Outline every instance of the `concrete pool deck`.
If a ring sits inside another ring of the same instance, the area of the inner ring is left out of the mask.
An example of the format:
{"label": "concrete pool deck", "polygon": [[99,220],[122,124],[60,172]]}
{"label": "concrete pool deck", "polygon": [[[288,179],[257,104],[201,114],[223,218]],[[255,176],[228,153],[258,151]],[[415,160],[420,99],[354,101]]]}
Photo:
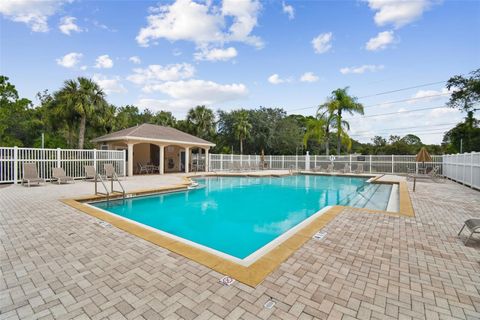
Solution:
{"label": "concrete pool deck", "polygon": [[[378,319],[417,318],[440,319],[447,318],[480,319],[480,240],[475,240],[465,247],[456,234],[466,218],[480,217],[480,193],[449,181],[438,183],[424,181],[417,183],[417,191],[413,194],[408,184],[416,215],[409,217],[370,214],[368,210],[345,208],[323,229],[328,235],[320,241],[308,240],[254,289],[238,282],[227,288],[219,284],[220,273],[116,228],[100,225],[98,220],[63,204],[59,200],[93,193],[93,182],[81,182],[71,185],[51,185],[30,188],[11,186],[0,189],[1,227],[0,242],[2,246],[0,290],[0,318],[110,319],[221,319],[226,318],[263,319],[267,318],[294,319],[330,318],[335,319]],[[184,175],[130,177],[124,183],[127,189],[158,188],[180,183]],[[272,297],[276,303],[271,310],[262,306]]]}

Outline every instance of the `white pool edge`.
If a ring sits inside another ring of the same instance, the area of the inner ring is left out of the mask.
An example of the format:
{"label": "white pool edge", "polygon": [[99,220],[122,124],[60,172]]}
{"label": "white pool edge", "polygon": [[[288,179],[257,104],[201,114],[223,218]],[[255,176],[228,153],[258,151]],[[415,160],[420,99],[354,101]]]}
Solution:
{"label": "white pool edge", "polygon": [[225,253],[189,240],[161,230],[144,224],[139,222],[119,215],[101,208],[94,206],[87,202],[83,203],[83,204],[93,209],[98,210],[139,226],[163,236],[170,238],[196,248],[218,256],[224,259],[228,260],[246,267],[248,267],[266,254],[280,245],[298,231],[323,214],[329,210],[333,206],[326,206],[298,224],[263,246],[243,259],[238,258]]}

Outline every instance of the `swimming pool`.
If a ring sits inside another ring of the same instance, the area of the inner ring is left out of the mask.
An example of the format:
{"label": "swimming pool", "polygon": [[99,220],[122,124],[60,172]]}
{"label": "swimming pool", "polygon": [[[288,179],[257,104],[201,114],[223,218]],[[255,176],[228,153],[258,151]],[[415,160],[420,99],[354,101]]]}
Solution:
{"label": "swimming pool", "polygon": [[306,175],[297,175],[282,177],[217,177],[194,179],[200,184],[197,189],[144,196],[106,202],[91,203],[93,206],[130,220],[167,235],[243,264],[248,265],[264,252],[278,244],[277,240],[282,240],[315,215],[321,214],[332,205],[348,205],[385,210],[390,196],[391,185],[371,184],[367,182],[367,178]]}

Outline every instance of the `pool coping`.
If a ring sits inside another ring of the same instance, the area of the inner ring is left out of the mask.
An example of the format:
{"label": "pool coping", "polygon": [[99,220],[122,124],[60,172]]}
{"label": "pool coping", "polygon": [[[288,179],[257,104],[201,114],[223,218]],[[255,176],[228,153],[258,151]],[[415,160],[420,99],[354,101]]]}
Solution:
{"label": "pool coping", "polygon": [[[396,217],[411,217],[415,216],[406,181],[377,181],[381,176],[370,183],[399,184],[399,212],[392,212],[344,206],[333,206],[266,253],[247,267],[201,249],[174,239],[143,227],[138,224],[119,217],[88,205],[83,202],[105,199],[105,196],[84,196],[71,199],[61,199],[60,201],[69,206],[89,215],[109,223],[118,228],[210,268],[215,271],[233,278],[249,286],[254,287],[260,283],[283,262],[289,258],[295,251],[312,238],[314,234],[324,227],[345,209],[374,214],[384,214]],[[192,183],[190,177],[200,177],[192,175],[183,177],[182,183],[169,186],[147,189],[141,189],[127,193],[132,196],[184,190]],[[220,173],[212,176],[225,176]]]}

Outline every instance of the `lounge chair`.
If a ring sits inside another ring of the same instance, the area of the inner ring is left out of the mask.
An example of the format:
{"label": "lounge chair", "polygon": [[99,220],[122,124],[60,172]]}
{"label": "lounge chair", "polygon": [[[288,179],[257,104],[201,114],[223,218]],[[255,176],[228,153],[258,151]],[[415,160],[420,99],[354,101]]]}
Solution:
{"label": "lounge chair", "polygon": [[144,173],[149,174],[150,172],[150,170],[148,166],[147,165],[140,162],[138,162],[137,165],[138,169],[138,173],[140,174]]}
{"label": "lounge chair", "polygon": [[52,169],[52,183],[54,178],[58,184],[60,184],[64,182],[69,183],[67,182],[72,181],[74,184],[74,180],[73,177],[69,176],[67,176],[63,168],[59,167]]}
{"label": "lounge chair", "polygon": [[116,176],[115,168],[114,168],[113,164],[104,164],[104,166],[105,174],[106,178],[111,178]]}
{"label": "lounge chair", "polygon": [[23,173],[22,184],[23,186],[26,181],[29,188],[31,183],[35,183],[39,184],[41,183],[45,183],[45,179],[39,177],[39,175],[35,163],[24,163],[23,168]]}
{"label": "lounge chair", "polygon": [[317,166],[312,169],[313,172],[320,172],[324,171],[324,170],[321,165],[319,166]]}
{"label": "lounge chair", "polygon": [[351,172],[351,168],[349,164],[345,164],[344,168],[340,170],[342,173],[349,173]]}
{"label": "lounge chair", "polygon": [[365,173],[364,172],[363,164],[358,164],[354,172],[354,173],[359,174]]}
{"label": "lounge chair", "polygon": [[96,176],[97,175],[96,170],[94,166],[84,166],[85,174],[85,176],[84,180],[95,180]]}
{"label": "lounge chair", "polygon": [[480,219],[469,219],[467,220],[466,220],[463,226],[458,234],[460,237],[460,235],[466,226],[469,231],[470,231],[470,234],[466,241],[463,243],[465,244],[469,243],[468,242],[475,233],[480,233]]}

